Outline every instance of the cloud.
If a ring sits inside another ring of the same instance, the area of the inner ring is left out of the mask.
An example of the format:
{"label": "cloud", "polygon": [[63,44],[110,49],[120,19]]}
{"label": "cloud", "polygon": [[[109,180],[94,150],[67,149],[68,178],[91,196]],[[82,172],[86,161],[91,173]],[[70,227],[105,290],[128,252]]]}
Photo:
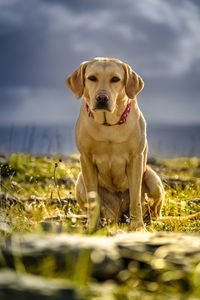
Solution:
{"label": "cloud", "polygon": [[147,93],[144,95],[140,95],[138,98],[138,103],[147,121],[147,125],[153,123],[176,124],[199,124],[199,116],[200,106],[199,97],[192,98],[192,104],[189,97],[187,101],[182,101],[182,96],[178,95],[171,98],[169,94],[163,94],[162,97],[160,93],[159,93],[153,97],[149,97]]}
{"label": "cloud", "polygon": [[[143,73],[150,73],[153,65],[156,67],[152,76],[177,76],[191,69],[196,60],[200,60],[200,53],[198,50],[200,46],[200,36],[198,30],[200,26],[199,9],[194,3],[186,0],[182,0],[181,5],[179,1],[148,0],[138,1],[133,1],[127,0],[122,3],[118,0],[100,3],[98,0],[96,6],[90,1],[69,1],[43,1],[35,0],[34,5],[32,1],[28,0],[10,0],[5,4],[1,4],[2,7],[0,15],[1,23],[6,28],[12,25],[13,30],[22,30],[23,34],[18,32],[19,37],[24,37],[24,42],[28,46],[32,43],[27,31],[32,35],[32,39],[37,43],[41,51],[41,56],[43,56],[49,45],[49,60],[54,58],[51,49],[58,48],[53,52],[64,60],[65,58],[63,49],[72,56],[96,56],[100,54],[105,55],[116,56],[129,60],[140,67]],[[37,58],[39,56],[37,50],[36,51]],[[76,55],[71,55],[75,52]]]}
{"label": "cloud", "polygon": [[0,89],[1,95],[7,101],[1,101],[1,113],[0,124],[8,124],[12,122],[20,124],[33,123],[43,124],[48,123],[75,123],[78,116],[79,108],[80,110],[81,101],[77,101],[66,89],[61,89],[39,88],[31,87],[23,86],[25,87],[6,88]]}
{"label": "cloud", "polygon": [[[137,13],[146,20],[150,21],[158,26],[162,26],[163,25],[171,29],[174,35],[174,41],[172,51],[166,52],[170,49],[166,46],[166,50],[161,52],[158,57],[160,60],[160,64],[162,67],[162,60],[169,67],[164,69],[165,72],[175,75],[179,75],[183,72],[186,72],[190,70],[195,62],[200,59],[200,52],[196,49],[200,49],[200,37],[198,28],[200,28],[200,20],[199,15],[200,11],[198,7],[193,3],[188,1],[182,1],[180,6],[180,1],[172,1],[148,0],[143,1],[138,1],[136,8]],[[168,42],[167,35],[165,40]]]}
{"label": "cloud", "polygon": [[[103,0],[99,1],[87,0],[67,0],[34,0],[0,0],[0,45],[1,49],[0,64],[0,85],[3,90],[0,101],[4,108],[4,112],[0,111],[0,119],[5,121],[6,110],[14,120],[35,121],[46,121],[72,120],[71,112],[78,113],[80,103],[75,105],[72,95],[67,90],[64,80],[81,62],[96,56],[105,56],[116,57],[128,63],[144,78],[145,88],[141,97],[149,99],[141,101],[143,109],[152,116],[152,107],[156,107],[157,113],[153,118],[158,119],[158,115],[174,122],[181,119],[178,108],[183,111],[185,121],[192,122],[192,113],[196,114],[199,108],[198,101],[200,91],[198,81],[200,70],[200,36],[198,30],[200,26],[200,7],[199,2],[186,0],[179,1],[149,0],[138,1],[132,0]],[[69,107],[66,107],[65,93],[69,99]],[[189,112],[188,97],[193,106]],[[174,105],[174,112],[170,114],[172,102]],[[163,111],[164,106],[168,115]]]}
{"label": "cloud", "polygon": [[[119,1],[109,1],[109,5],[104,2],[100,8],[92,6],[93,9],[91,14],[91,1],[85,1],[84,4],[88,4],[82,12],[78,7],[76,0],[74,7],[71,0],[65,6],[62,1],[58,6],[55,2],[50,5],[45,2],[44,6],[44,10],[51,20],[50,25],[51,30],[55,32],[63,32],[68,33],[68,40],[73,46],[74,51],[80,54],[95,56],[98,54],[121,57],[134,62],[135,60],[143,73],[149,74],[152,70],[152,64],[156,68],[151,76],[178,76],[185,72],[190,71],[196,61],[200,59],[200,36],[198,30],[200,28],[199,9],[194,3],[186,0],[182,1],[181,6],[179,1],[146,0],[140,1],[132,1],[128,0],[123,2],[123,6]],[[75,10],[71,10],[72,6]]]}

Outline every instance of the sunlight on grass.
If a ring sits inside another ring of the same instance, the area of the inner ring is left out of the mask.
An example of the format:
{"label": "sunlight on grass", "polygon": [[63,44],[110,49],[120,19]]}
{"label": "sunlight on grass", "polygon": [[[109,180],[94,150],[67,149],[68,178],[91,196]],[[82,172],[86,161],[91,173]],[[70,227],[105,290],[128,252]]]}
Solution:
{"label": "sunlight on grass", "polygon": [[[66,157],[46,157],[21,154],[13,154],[8,158],[3,158],[0,164],[1,174],[0,178],[1,190],[0,220],[2,224],[0,231],[4,236],[13,237],[17,234],[30,233],[36,233],[41,237],[51,234],[59,235],[63,233],[85,235],[91,235],[95,238],[99,237],[119,235],[129,231],[129,223],[123,222],[109,224],[108,220],[102,221],[102,228],[92,233],[86,229],[86,218],[80,210],[76,202],[74,188],[75,182],[80,170],[79,155],[73,155]],[[14,267],[17,273],[26,274],[30,273],[48,278],[56,278],[60,280],[70,280],[80,290],[88,295],[88,299],[156,299],[166,299],[165,295],[183,295],[187,297],[187,291],[192,291],[194,296],[198,296],[200,292],[199,285],[199,264],[192,270],[192,276],[188,277],[188,273],[177,271],[174,267],[166,266],[163,259],[152,259],[146,251],[140,258],[142,264],[148,264],[152,271],[140,269],[138,262],[132,261],[126,270],[121,270],[117,276],[118,284],[110,280],[98,284],[92,276],[93,262],[97,263],[103,259],[95,250],[91,254],[86,248],[82,251],[66,253],[62,262],[53,255],[44,256],[38,264],[34,261],[25,267],[20,254],[13,258]],[[200,228],[200,216],[188,220],[189,215],[199,212],[200,202],[200,184],[198,175],[200,168],[200,158],[177,158],[175,159],[158,159],[152,165],[163,181],[166,194],[162,211],[162,215],[166,217],[185,217],[185,219],[169,219],[165,221],[154,221],[146,226],[148,231],[199,232]],[[0,252],[0,265],[6,267],[6,262]],[[87,289],[90,284],[90,293]],[[13,247],[19,247],[14,243]],[[156,271],[163,269],[161,273]],[[59,269],[57,264],[59,260]]]}
{"label": "sunlight on grass", "polygon": [[[1,204],[7,212],[8,217],[12,224],[12,233],[17,232],[28,232],[41,231],[45,222],[52,223],[49,230],[53,231],[58,223],[62,232],[80,232],[84,233],[85,223],[83,220],[65,218],[66,214],[81,214],[75,199],[74,185],[77,177],[80,171],[79,156],[73,155],[66,157],[47,157],[27,155],[23,154],[13,154],[9,157],[8,162],[1,165],[1,191],[6,193],[23,201],[23,205],[10,202],[7,206],[5,201]],[[200,167],[200,159],[194,157],[192,158],[158,159],[157,164],[152,166],[164,180],[164,184],[166,193],[165,201],[162,212],[163,216],[186,216],[198,212],[200,203],[193,199],[200,198],[200,187],[198,179],[193,175]],[[157,230],[172,231],[199,231],[200,223],[199,219],[182,221],[174,220],[167,221],[163,224],[160,222],[154,222],[146,227],[151,231]],[[114,235],[121,231],[127,231],[128,224],[119,224],[107,225],[93,234],[97,235]],[[60,198],[65,199],[65,202],[60,203]],[[187,181],[185,181],[185,174],[187,174]],[[57,217],[57,220],[52,219]]]}

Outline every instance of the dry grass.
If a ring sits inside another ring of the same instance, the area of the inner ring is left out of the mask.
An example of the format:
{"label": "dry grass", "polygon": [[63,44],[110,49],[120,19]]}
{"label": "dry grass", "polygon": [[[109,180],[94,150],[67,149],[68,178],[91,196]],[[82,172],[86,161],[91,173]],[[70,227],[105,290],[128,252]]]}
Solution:
{"label": "dry grass", "polygon": [[[78,155],[72,155],[61,159],[58,157],[48,157],[34,156],[22,154],[12,154],[7,161],[2,162],[1,167],[1,191],[22,200],[29,199],[33,201],[23,201],[24,205],[9,202],[5,203],[5,201],[1,203],[2,210],[0,211],[4,214],[6,213],[10,223],[11,232],[32,232],[44,230],[44,223],[51,223],[48,230],[55,230],[58,224],[62,232],[85,232],[85,221],[75,218],[65,219],[66,214],[81,214],[78,206],[75,202],[74,185],[75,181],[80,170],[80,167]],[[163,180],[166,193],[165,201],[162,214],[165,216],[187,216],[195,213],[199,211],[200,202],[193,200],[200,197],[200,186],[199,182],[200,166],[200,159],[193,158],[159,159],[152,161],[152,167],[156,170]],[[200,219],[197,218],[192,220],[171,220],[164,222],[154,222],[146,228],[151,231],[157,230],[172,231],[185,231],[190,232],[199,231],[200,223]],[[106,226],[94,234],[112,235],[122,229],[127,232],[128,228],[128,224],[120,223]],[[36,201],[38,197],[46,199],[45,201]],[[64,203],[59,202],[64,198]],[[50,221],[51,217],[55,221]],[[57,220],[54,219],[57,215]]]}
{"label": "dry grass", "polygon": [[[0,183],[1,188],[0,231],[4,236],[29,232],[42,234],[46,232],[57,233],[75,233],[88,234],[85,228],[85,219],[80,219],[75,216],[68,218],[66,216],[82,214],[75,200],[74,184],[80,169],[79,158],[76,154],[68,157],[46,157],[18,154],[13,154],[8,158],[0,157],[1,170]],[[94,284],[94,280],[85,273],[88,269],[88,255],[81,257],[75,266],[70,268],[70,273],[66,270],[66,277],[75,283],[79,289],[81,285],[88,299],[115,299],[119,300],[144,299],[164,299],[171,298],[176,299],[190,299],[187,293],[187,298],[185,292],[189,283],[188,294],[192,292],[193,299],[198,299],[199,286],[199,267],[194,267],[194,274],[189,278],[176,278],[176,272],[172,271],[172,283],[161,286],[156,280],[146,281],[135,272],[122,284],[117,285],[112,282],[98,283]],[[200,201],[200,158],[189,158],[163,159],[150,160],[151,164],[161,177],[164,183],[166,195],[162,213],[165,216],[188,216],[199,211]],[[154,222],[146,228],[151,231],[199,232],[200,224],[200,217],[193,219],[178,220],[174,219],[164,222]],[[129,230],[129,223],[118,223],[105,226],[92,234],[110,236],[120,232]],[[54,271],[54,260],[48,258],[41,266],[40,275],[47,277],[60,277]],[[22,261],[18,260],[16,264],[20,272],[24,270]],[[88,292],[87,287],[93,285],[93,291]]]}

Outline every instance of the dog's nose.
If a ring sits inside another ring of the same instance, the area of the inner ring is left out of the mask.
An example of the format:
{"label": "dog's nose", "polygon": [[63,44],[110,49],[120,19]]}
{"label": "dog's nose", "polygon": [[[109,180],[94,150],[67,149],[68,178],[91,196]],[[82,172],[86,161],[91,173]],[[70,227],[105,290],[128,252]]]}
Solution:
{"label": "dog's nose", "polygon": [[103,93],[98,93],[100,94],[97,94],[95,98],[97,99],[95,100],[99,103],[97,104],[105,104],[103,105],[107,104],[108,100],[109,100],[109,96],[107,94]]}

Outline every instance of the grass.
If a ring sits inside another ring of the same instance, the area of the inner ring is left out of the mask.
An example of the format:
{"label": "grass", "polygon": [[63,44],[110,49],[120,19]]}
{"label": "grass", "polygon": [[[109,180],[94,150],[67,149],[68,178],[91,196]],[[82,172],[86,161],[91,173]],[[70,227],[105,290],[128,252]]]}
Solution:
{"label": "grass", "polygon": [[[1,191],[9,194],[17,199],[32,199],[32,201],[23,201],[24,205],[14,203],[10,205],[1,204],[3,211],[7,213],[7,217],[12,223],[11,233],[16,233],[33,232],[43,230],[44,223],[49,219],[59,215],[64,217],[61,222],[62,226],[62,232],[73,232],[84,233],[84,222],[75,218],[69,219],[65,219],[66,213],[81,214],[78,205],[74,204],[75,195],[74,188],[74,184],[80,170],[79,158],[78,155],[73,155],[60,159],[60,157],[44,157],[27,155],[23,154],[12,154],[7,161],[1,162]],[[193,201],[196,198],[200,198],[200,186],[198,177],[200,173],[200,159],[193,156],[193,158],[159,159],[153,162],[153,167],[164,181],[166,195],[162,213],[165,216],[186,216],[198,212],[200,203]],[[188,220],[183,221],[181,220],[170,220],[163,223],[159,222],[154,222],[146,228],[151,231],[184,231],[192,232],[199,231],[200,225],[200,219]],[[128,230],[128,224],[113,224],[101,229],[94,234],[112,235],[121,229]],[[65,204],[60,205],[60,198],[66,198]],[[36,198],[43,198],[47,200],[39,201]],[[53,203],[51,199],[55,199]]]}
{"label": "grass", "polygon": [[[27,155],[23,154],[13,154],[8,158],[0,157],[0,167],[1,171],[0,180],[1,192],[7,195],[7,201],[0,201],[0,226],[2,221],[7,225],[0,228],[1,234],[7,236],[16,234],[33,233],[45,234],[43,232],[58,233],[75,233],[88,234],[85,228],[85,219],[80,219],[76,217],[68,218],[64,216],[71,214],[78,215],[82,213],[75,201],[74,184],[80,170],[79,155],[72,155],[68,157],[44,157]],[[78,286],[82,286],[84,293],[88,294],[88,299],[115,299],[119,300],[144,299],[166,299],[175,295],[175,299],[186,299],[184,290],[186,287],[184,279],[173,279],[172,283],[160,285],[156,280],[148,281],[143,280],[142,274],[139,275],[130,270],[126,273],[121,274],[125,281],[119,285],[113,282],[94,283],[89,274],[88,252],[78,258],[78,262],[63,274],[55,273],[54,259],[48,258],[41,264],[39,274],[46,277],[68,278]],[[191,158],[162,159],[150,160],[152,166],[162,178],[166,194],[162,212],[163,216],[189,216],[199,211],[200,200],[200,158]],[[147,231],[199,232],[200,226],[200,216],[199,218],[182,220],[174,219],[163,222],[154,221],[147,227]],[[92,234],[96,236],[112,236],[119,232],[129,230],[129,225],[125,223],[118,223],[105,226]],[[199,265],[194,269],[194,273],[188,281],[193,291],[194,299],[199,299]],[[87,284],[92,284],[94,291],[87,292]],[[23,271],[23,263],[18,259],[18,269]],[[173,270],[168,276],[172,273],[176,277],[177,272]]]}

